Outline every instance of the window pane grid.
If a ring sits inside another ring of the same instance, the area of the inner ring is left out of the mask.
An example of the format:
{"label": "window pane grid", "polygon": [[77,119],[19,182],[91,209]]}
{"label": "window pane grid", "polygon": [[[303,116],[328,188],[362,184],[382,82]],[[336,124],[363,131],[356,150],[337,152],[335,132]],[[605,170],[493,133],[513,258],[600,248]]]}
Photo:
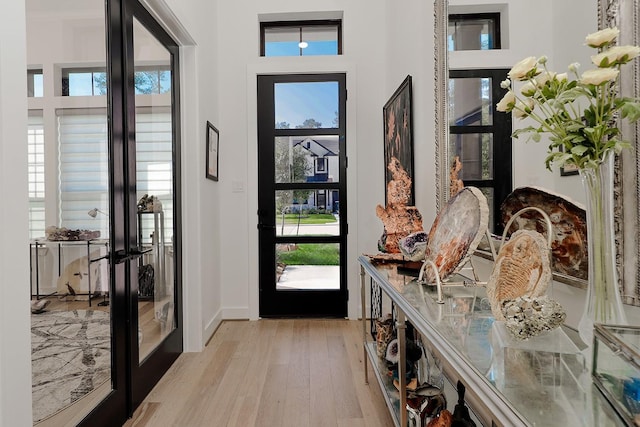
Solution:
{"label": "window pane grid", "polygon": [[28,147],[28,186],[29,208],[29,228],[30,238],[36,238],[44,235],[45,225],[44,209],[45,187],[44,140],[44,129],[43,120],[41,115],[29,116],[27,141]]}
{"label": "window pane grid", "polygon": [[502,96],[499,84],[509,70],[473,69],[471,70],[450,70],[449,95],[450,126],[449,151],[452,161],[457,156],[462,166],[457,176],[466,184],[480,188],[486,193],[492,218],[491,229],[495,232],[500,232],[502,225],[494,214],[499,211],[500,204],[511,190],[511,146],[508,141],[511,134],[511,123],[509,115],[493,115],[494,100]]}

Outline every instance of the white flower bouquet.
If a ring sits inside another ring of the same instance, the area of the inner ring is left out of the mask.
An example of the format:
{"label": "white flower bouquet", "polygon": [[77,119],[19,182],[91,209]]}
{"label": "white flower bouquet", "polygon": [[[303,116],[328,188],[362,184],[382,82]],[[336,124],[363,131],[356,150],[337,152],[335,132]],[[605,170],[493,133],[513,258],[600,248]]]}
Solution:
{"label": "white flower bouquet", "polygon": [[[532,118],[535,124],[517,130],[511,135],[515,138],[527,133],[530,140],[540,141],[542,133],[549,134],[550,144],[545,164],[549,170],[552,163],[559,166],[572,165],[579,169],[596,168],[611,150],[617,154],[623,149],[630,146],[629,141],[624,141],[616,124],[617,117],[634,122],[640,118],[640,103],[638,99],[618,96],[620,67],[640,55],[640,46],[614,46],[615,41],[620,32],[617,28],[608,28],[586,36],[586,45],[599,50],[591,59],[596,68],[579,73],[579,63],[569,65],[569,73],[558,73],[548,70],[546,57],[528,57],[514,65],[508,74],[508,79],[501,83],[501,87],[508,90],[504,97],[495,107],[499,112],[513,112],[518,119]],[[514,81],[520,82],[519,94],[514,87]]]}

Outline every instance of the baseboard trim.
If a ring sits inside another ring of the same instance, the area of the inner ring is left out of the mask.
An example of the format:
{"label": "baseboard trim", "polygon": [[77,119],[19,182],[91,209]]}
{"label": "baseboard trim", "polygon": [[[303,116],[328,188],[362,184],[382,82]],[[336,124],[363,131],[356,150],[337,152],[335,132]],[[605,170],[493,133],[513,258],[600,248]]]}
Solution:
{"label": "baseboard trim", "polygon": [[207,324],[203,332],[203,341],[206,346],[215,333],[218,328],[221,324],[223,319],[222,314],[222,310],[219,310],[216,314]]}
{"label": "baseboard trim", "polygon": [[249,313],[249,307],[239,307],[235,308],[222,308],[222,319],[227,320],[245,320],[250,318]]}

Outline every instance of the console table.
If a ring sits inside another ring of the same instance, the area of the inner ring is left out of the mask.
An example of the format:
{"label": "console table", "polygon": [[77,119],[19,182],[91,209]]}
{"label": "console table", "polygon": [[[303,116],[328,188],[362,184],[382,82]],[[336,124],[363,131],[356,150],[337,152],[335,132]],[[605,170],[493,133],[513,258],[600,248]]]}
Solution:
{"label": "console table", "polygon": [[[59,278],[67,263],[63,264],[63,253],[64,249],[73,248],[79,248],[86,249],[86,253],[87,265],[87,271],[86,271],[88,287],[87,293],[89,306],[92,306],[92,294],[91,283],[92,279],[91,268],[91,264],[109,258],[109,241],[105,239],[77,240],[69,240],[53,241],[45,239],[35,239],[30,242],[30,258],[31,270],[35,272],[35,294],[33,292],[34,288],[34,284],[31,282],[31,289],[32,295],[38,300],[44,296],[56,295],[57,291],[51,294],[41,295],[40,290],[40,264],[39,260],[40,250],[52,246],[57,246],[57,273]],[[96,256],[92,256],[92,247],[96,247],[100,248],[100,252]],[[34,276],[30,275],[32,282]],[[83,292],[77,295],[85,295]]]}
{"label": "console table", "polygon": [[[368,383],[368,370],[374,371],[396,426],[407,426],[406,396],[406,380],[404,374],[406,350],[405,324],[410,322],[426,350],[438,361],[444,375],[444,389],[448,404],[447,409],[453,412],[457,399],[454,385],[459,379],[466,387],[465,400],[477,425],[492,426],[623,426],[624,424],[593,384],[583,356],[577,349],[582,344],[571,330],[562,328],[541,339],[515,342],[508,336],[502,322],[494,321],[484,287],[474,285],[472,280],[459,276],[451,280],[463,285],[443,285],[443,303],[436,303],[438,297],[436,287],[418,284],[415,275],[401,271],[396,264],[373,265],[368,257],[362,256],[358,258],[360,264],[362,320],[364,348],[365,379]],[[383,303],[392,306],[395,315],[399,352],[399,393],[386,373],[385,363],[377,356],[371,321],[382,314]],[[371,314],[365,311],[368,292],[371,297]]]}

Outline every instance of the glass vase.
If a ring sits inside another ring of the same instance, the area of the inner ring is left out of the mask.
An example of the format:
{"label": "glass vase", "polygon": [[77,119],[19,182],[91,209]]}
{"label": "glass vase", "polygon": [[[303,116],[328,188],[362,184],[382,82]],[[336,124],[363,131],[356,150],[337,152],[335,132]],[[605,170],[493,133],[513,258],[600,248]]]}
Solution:
{"label": "glass vase", "polygon": [[627,323],[618,283],[618,277],[616,267],[616,256],[614,238],[613,193],[614,155],[611,151],[597,168],[586,168],[579,171],[586,195],[587,238],[588,242],[588,287],[584,310],[578,328],[580,337],[590,349],[593,344],[593,329],[594,323],[602,323],[622,325]]}

